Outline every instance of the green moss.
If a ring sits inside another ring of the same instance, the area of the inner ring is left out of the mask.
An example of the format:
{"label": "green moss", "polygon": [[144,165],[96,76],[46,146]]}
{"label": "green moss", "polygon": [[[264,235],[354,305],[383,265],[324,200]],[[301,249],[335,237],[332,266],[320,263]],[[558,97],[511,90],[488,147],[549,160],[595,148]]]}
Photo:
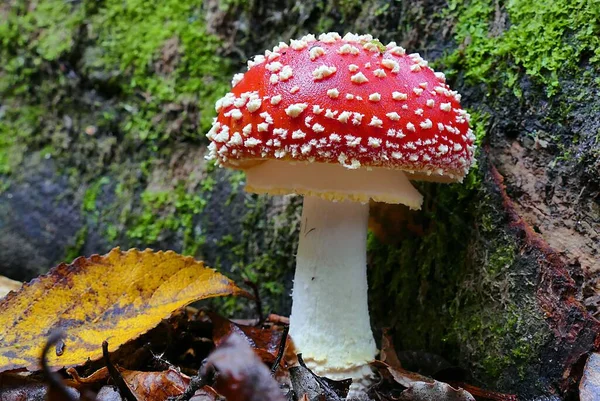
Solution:
{"label": "green moss", "polygon": [[23,105],[19,107],[9,100],[6,104],[7,108],[0,108],[0,174],[8,174],[21,162],[23,154],[26,149],[28,144],[34,140],[33,136],[40,128],[43,121],[42,118],[45,112],[42,107],[35,105]]}
{"label": "green moss", "polygon": [[236,192],[240,186],[244,183],[246,178],[244,173],[241,171],[233,171],[230,175],[228,180],[232,188],[232,192]]}
{"label": "green moss", "polygon": [[[506,107],[499,99],[505,96],[522,96],[521,87],[524,77],[550,96],[560,93],[561,99],[551,103],[551,108],[544,120],[550,127],[563,125],[577,103],[589,96],[589,84],[600,63],[600,8],[592,1],[541,0],[533,2],[514,0],[499,3],[485,0],[473,0],[466,2],[452,1],[445,15],[453,18],[456,23],[454,39],[460,47],[438,62],[452,74],[464,76],[469,85],[478,84],[491,104]],[[500,382],[507,372],[516,369],[519,375],[524,376],[526,368],[534,365],[541,345],[546,341],[549,334],[534,296],[536,275],[522,270],[527,263],[521,260],[517,244],[511,235],[503,235],[503,225],[497,213],[489,207],[494,201],[484,189],[475,185],[475,197],[483,197],[482,201],[469,206],[457,204],[447,207],[458,213],[464,207],[470,207],[469,213],[462,213],[464,219],[477,225],[476,235],[468,234],[466,238],[471,238],[470,249],[483,250],[479,253],[455,260],[453,281],[459,283],[446,325],[445,341],[455,347],[454,358],[471,363],[477,360],[476,377],[488,383]],[[577,134],[567,138],[553,137],[550,141],[558,146],[557,156],[550,168],[560,162],[573,162],[574,155],[586,155],[577,149]],[[476,105],[470,112],[475,123],[474,128],[479,144],[485,136],[489,114]],[[565,89],[560,87],[559,81],[572,76],[581,83],[580,90],[567,94]],[[549,134],[535,131],[528,134],[536,141],[539,136]],[[538,91],[528,91],[528,97],[537,96]],[[521,274],[517,279],[512,273],[516,270]],[[530,289],[516,292],[524,286]],[[436,249],[444,255],[446,250]],[[518,287],[515,280],[522,280]],[[585,71],[581,65],[589,65]],[[466,180],[471,183],[472,176]]]}
{"label": "green moss", "polygon": [[[470,344],[467,348],[463,347],[461,358],[468,361],[478,361],[484,373],[478,372],[479,379],[483,378],[489,382],[497,382],[503,378],[503,373],[508,369],[518,368],[520,376],[524,374],[523,367],[532,366],[537,360],[540,346],[549,338],[542,314],[538,307],[533,284],[534,274],[529,276],[520,271],[521,276],[517,278],[513,273],[521,263],[516,244],[512,238],[496,236],[498,228],[489,229],[482,226],[483,238],[489,238],[490,243],[474,261],[479,270],[469,273],[462,282],[465,287],[459,289],[452,308],[453,320],[447,341],[459,344]],[[516,291],[524,287],[530,287],[530,291]],[[517,283],[516,280],[530,281],[529,284]]]}
{"label": "green moss", "polygon": [[[530,365],[538,356],[538,348],[546,339],[547,331],[536,301],[534,286],[535,274],[516,277],[513,273],[521,263],[517,245],[509,234],[504,234],[499,223],[502,218],[482,183],[481,173],[474,169],[464,184],[464,188],[458,186],[422,185],[420,189],[424,195],[426,204],[424,210],[412,216],[411,224],[398,222],[407,231],[398,245],[386,245],[370,234],[368,245],[370,265],[370,299],[375,320],[393,329],[398,349],[423,350],[443,355],[456,363],[471,366],[475,378],[488,383],[499,383],[507,376],[502,374],[505,369]],[[517,293],[516,289],[528,285],[532,290]],[[531,282],[524,286],[522,280]]]}
{"label": "green moss", "polygon": [[71,244],[67,248],[65,254],[64,260],[66,263],[70,263],[76,258],[82,255],[82,251],[88,236],[88,226],[84,224],[77,232],[74,237]]}
{"label": "green moss", "polygon": [[[399,349],[424,350],[442,355],[456,363],[470,367],[476,379],[486,383],[502,383],[506,369],[530,366],[536,360],[539,348],[546,339],[547,331],[535,297],[535,271],[529,276],[520,269],[523,262],[513,235],[504,231],[504,216],[500,208],[494,206],[499,201],[484,183],[483,172],[475,165],[462,184],[449,185],[421,184],[419,188],[425,199],[423,210],[417,213],[407,212],[408,220],[393,222],[404,234],[393,244],[385,244],[370,233],[368,243],[370,274],[370,298],[374,319],[382,326],[391,327],[395,335],[396,345]],[[473,111],[471,124],[479,146],[484,139],[489,125],[489,114]],[[515,290],[530,286],[530,291]],[[514,270],[524,275],[515,277]]]}
{"label": "green moss", "polygon": [[248,8],[251,6],[252,2],[247,0],[219,0],[219,8],[224,11],[228,11],[233,9]]}
{"label": "green moss", "polygon": [[174,191],[146,191],[141,195],[142,207],[141,211],[132,217],[128,225],[127,236],[147,245],[153,244],[161,240],[162,236],[172,233],[178,233],[183,236],[182,241],[183,245],[182,254],[195,255],[203,241],[202,237],[194,232],[194,226],[195,220],[206,206],[206,200],[197,194],[187,192],[184,184],[180,183]]}
{"label": "green moss", "polygon": [[444,64],[455,67],[455,73],[460,69],[471,82],[484,82],[491,88],[490,95],[501,86],[509,87],[516,95],[521,96],[519,80],[523,73],[546,87],[547,92],[550,96],[559,90],[559,73],[578,70],[581,62],[587,60],[596,66],[600,61],[600,25],[594,22],[600,20],[600,9],[596,1],[580,0],[540,0],[532,2],[525,0],[513,0],[505,2],[501,11],[506,12],[507,22],[502,22],[502,15],[496,12],[495,3],[491,0],[472,0],[467,2],[452,0],[446,14],[456,19],[454,40],[461,46],[445,58]]}
{"label": "green moss", "polygon": [[[296,230],[293,225],[296,221],[295,216],[298,204],[294,202],[286,206],[286,211],[275,218],[269,219],[267,213],[269,205],[267,196],[253,196],[246,199],[246,214],[244,218],[242,237],[234,252],[239,259],[237,266],[245,279],[258,283],[274,298],[283,295],[285,276],[289,271],[284,268],[290,261],[290,256],[295,248],[296,241],[294,239]],[[261,243],[256,236],[256,232],[262,232],[266,234],[266,243]]]}
{"label": "green moss", "polygon": [[[135,0],[119,0],[68,2],[61,0],[48,0],[32,6],[27,0],[16,0],[0,10],[0,99],[0,177],[16,170],[25,155],[37,152],[53,159],[59,175],[67,177],[75,195],[81,187],[88,188],[82,197],[81,211],[89,229],[102,230],[108,242],[146,247],[168,237],[181,237],[184,253],[195,254],[204,237],[193,231],[194,220],[205,204],[204,194],[211,191],[216,182],[210,178],[201,183],[201,195],[196,194],[184,183],[174,184],[175,190],[154,192],[146,189],[156,166],[165,165],[175,148],[183,142],[195,145],[202,141],[213,117],[215,100],[228,90],[232,69],[227,60],[219,55],[222,45],[216,37],[206,32],[203,3],[180,0],[155,1]],[[72,257],[85,241],[82,229],[68,253]],[[0,181],[0,190],[9,185]],[[115,196],[113,205],[106,205]]]}
{"label": "green moss", "polygon": [[[248,280],[258,285],[265,311],[274,310],[278,313],[285,313],[291,302],[289,291],[291,287],[295,261],[294,255],[297,247],[297,240],[298,220],[301,202],[301,197],[287,199],[278,213],[273,212],[272,196],[249,195],[244,195],[244,210],[241,233],[229,234],[224,235],[218,243],[218,254],[222,255],[214,267],[219,268],[226,263],[230,266],[228,275],[240,281]],[[252,306],[242,302],[222,304],[223,300],[216,302],[224,313],[236,315],[254,313]]]}
{"label": "green moss", "polygon": [[360,0],[340,0],[337,2],[333,2],[338,4],[338,7],[343,16],[351,15],[362,8],[364,4],[364,1]]}
{"label": "green moss", "polygon": [[82,204],[82,211],[90,213],[94,213],[97,212],[97,207],[96,202],[99,194],[103,186],[110,183],[110,179],[107,177],[101,177],[94,183],[89,186],[85,193],[83,197]]}
{"label": "green moss", "polygon": [[29,2],[21,1],[12,2],[12,6],[7,9],[4,16],[0,20],[0,55],[3,62],[0,84],[0,93],[8,90],[17,94],[27,92],[30,84],[29,79],[44,61],[54,61],[73,49],[75,43],[74,36],[84,17],[83,7],[74,6],[67,2],[60,0],[47,0],[30,7]]}
{"label": "green moss", "polygon": [[144,0],[108,0],[92,19],[96,31],[99,56],[94,59],[89,69],[107,71],[117,70],[127,74],[126,81],[120,82],[122,90],[127,94],[143,93],[147,101],[142,108],[130,111],[131,116],[123,122],[121,129],[145,141],[163,142],[168,139],[168,128],[155,117],[161,115],[164,103],[200,100],[199,111],[201,117],[196,134],[202,134],[208,130],[214,112],[213,107],[215,100],[227,91],[228,79],[224,78],[229,70],[227,61],[217,55],[220,43],[217,38],[205,32],[202,4],[182,0],[170,0],[158,2],[148,2]]}
{"label": "green moss", "polygon": [[[322,32],[337,31],[341,33],[349,31],[356,30],[352,26],[363,9],[368,9],[371,3],[359,0],[339,0],[335,1],[321,1],[313,2],[307,7],[312,7],[314,15],[318,15],[318,19],[313,26],[308,27],[308,32],[317,34]],[[373,11],[379,17],[390,5],[383,5]]]}
{"label": "green moss", "polygon": [[[103,136],[109,133],[116,136],[108,146],[114,146],[116,137],[121,152],[136,148],[136,159],[141,160],[168,154],[172,142],[184,140],[198,141],[208,129],[213,116],[215,99],[227,91],[231,70],[227,60],[219,56],[220,40],[205,31],[202,4],[179,0],[158,1],[128,0],[65,2],[61,0],[49,0],[30,7],[26,0],[17,0],[4,10],[0,23],[0,94],[4,106],[0,113],[0,173],[7,173],[17,164],[24,150],[33,151],[57,142],[53,156],[73,159],[88,152],[77,147],[88,145],[84,142],[107,141]],[[80,91],[79,76],[85,77],[85,82],[117,96],[118,101],[108,107]],[[97,137],[83,134],[89,125]],[[37,107],[39,112],[34,120],[28,113]],[[75,115],[84,117],[73,120]],[[140,150],[139,143],[146,143]]]}

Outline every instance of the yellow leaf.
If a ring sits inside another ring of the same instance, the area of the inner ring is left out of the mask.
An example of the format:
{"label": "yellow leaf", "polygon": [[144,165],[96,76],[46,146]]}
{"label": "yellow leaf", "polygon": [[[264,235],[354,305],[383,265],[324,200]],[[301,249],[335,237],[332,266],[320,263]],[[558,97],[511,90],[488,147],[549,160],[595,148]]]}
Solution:
{"label": "yellow leaf", "polygon": [[131,250],[124,253],[116,248],[104,256],[94,255],[89,258],[80,257],[71,264],[61,264],[47,274],[32,281],[0,301],[0,372],[24,368],[35,370],[39,368],[39,357],[49,332],[60,328],[66,332],[63,355],[57,356],[55,352],[48,353],[49,366],[56,368],[75,366],[85,363],[88,359],[95,360],[102,356],[101,343],[107,340],[112,350],[148,331],[177,309],[197,300],[226,295],[248,295],[229,279],[189,257],[184,257],[170,251],[159,252]]}

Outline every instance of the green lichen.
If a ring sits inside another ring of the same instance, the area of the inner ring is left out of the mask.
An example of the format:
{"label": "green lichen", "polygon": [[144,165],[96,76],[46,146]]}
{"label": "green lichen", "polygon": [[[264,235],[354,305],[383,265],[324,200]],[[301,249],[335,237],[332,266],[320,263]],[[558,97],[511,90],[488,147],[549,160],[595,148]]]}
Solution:
{"label": "green lichen", "polygon": [[502,87],[510,88],[518,97],[522,94],[519,84],[520,77],[527,75],[536,82],[545,86],[548,95],[555,94],[559,89],[559,75],[569,71],[577,71],[582,60],[597,65],[600,61],[600,26],[597,22],[600,18],[600,8],[597,1],[581,0],[540,0],[536,1],[514,0],[499,3],[491,0],[472,0],[467,2],[452,0],[446,14],[456,19],[454,40],[461,46],[446,58],[445,63],[455,68],[455,72],[460,71],[472,82],[483,82],[491,88],[490,94]]}

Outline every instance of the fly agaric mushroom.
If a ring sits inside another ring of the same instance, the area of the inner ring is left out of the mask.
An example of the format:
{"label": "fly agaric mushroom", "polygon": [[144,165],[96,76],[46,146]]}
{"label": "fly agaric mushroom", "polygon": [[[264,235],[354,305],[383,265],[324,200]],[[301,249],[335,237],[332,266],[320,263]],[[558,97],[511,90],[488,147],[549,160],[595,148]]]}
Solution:
{"label": "fly agaric mushroom", "polygon": [[248,62],[248,72],[234,76],[232,91],[216,103],[217,117],[208,135],[210,155],[219,165],[245,170],[247,178],[246,191],[276,195],[293,193],[304,195],[304,199],[290,322],[290,334],[308,366],[316,373],[333,379],[352,378],[354,390],[361,391],[371,374],[368,363],[374,359],[377,349],[371,332],[367,300],[366,245],[369,200],[404,204],[413,209],[420,209],[422,197],[408,179],[442,182],[461,182],[473,162],[474,136],[468,126],[469,115],[459,106],[460,96],[446,85],[444,73],[435,73],[418,54],[408,54],[393,42],[385,46],[368,35],[327,33],[319,36],[308,35],[289,44],[283,43]]}

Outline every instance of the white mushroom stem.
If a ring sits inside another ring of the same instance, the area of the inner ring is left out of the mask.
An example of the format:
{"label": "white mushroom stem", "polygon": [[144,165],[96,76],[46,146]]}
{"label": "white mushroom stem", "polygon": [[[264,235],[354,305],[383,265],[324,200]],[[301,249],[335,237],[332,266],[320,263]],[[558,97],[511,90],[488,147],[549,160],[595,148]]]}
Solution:
{"label": "white mushroom stem", "polygon": [[349,201],[334,202],[313,196],[305,196],[304,201],[293,294],[290,334],[308,367],[319,375],[338,380],[348,378],[353,378],[353,390],[361,391],[368,382],[372,372],[367,364],[373,360],[377,351],[370,325],[367,297],[366,248],[369,208],[368,204]]}
{"label": "white mushroom stem", "polygon": [[370,327],[367,297],[366,248],[369,209],[368,201],[372,199],[392,203],[401,203],[418,210],[422,203],[422,195],[415,189],[402,171],[381,168],[363,169],[349,169],[340,165],[316,163],[292,163],[285,161],[268,160],[246,169],[247,183],[246,188],[249,192],[275,194],[295,193],[304,195],[304,202],[294,285],[290,332],[297,349],[302,355],[308,367],[318,374],[333,379],[353,378],[350,397],[357,395],[365,390],[372,374],[369,364],[374,358],[377,350]]}

